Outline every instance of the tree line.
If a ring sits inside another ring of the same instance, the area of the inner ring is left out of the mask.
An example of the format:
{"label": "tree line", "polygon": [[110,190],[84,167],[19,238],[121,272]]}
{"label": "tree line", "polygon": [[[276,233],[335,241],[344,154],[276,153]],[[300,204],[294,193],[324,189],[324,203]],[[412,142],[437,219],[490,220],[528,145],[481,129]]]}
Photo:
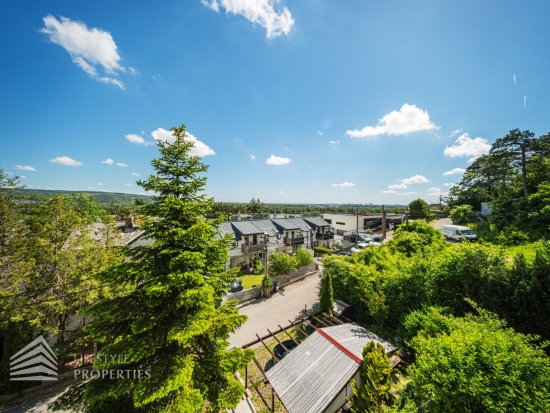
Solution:
{"label": "tree line", "polygon": [[486,202],[490,205],[491,211],[488,222],[494,225],[496,230],[506,233],[521,232],[533,240],[548,236],[550,232],[550,173],[550,133],[536,138],[534,133],[528,130],[513,129],[506,136],[495,141],[488,154],[479,157],[467,168],[459,184],[450,189],[450,199],[451,207],[469,205],[470,209],[461,209],[459,219],[466,220],[468,214],[481,209],[481,203]]}
{"label": "tree line", "polygon": [[[330,256],[325,258],[320,303],[329,301],[326,286],[330,285],[333,296],[352,304],[354,318],[367,325],[372,330],[398,345],[404,345],[415,356],[397,392],[400,397],[391,411],[408,412],[425,410],[435,412],[461,411],[472,412],[539,412],[550,409],[550,362],[546,354],[550,331],[550,244],[545,241],[536,243],[534,257],[528,258],[521,252],[511,256],[499,246],[471,244],[445,244],[441,233],[423,221],[419,220],[399,227],[390,241],[384,246],[369,248],[351,257]],[[356,388],[358,396],[366,391]]]}

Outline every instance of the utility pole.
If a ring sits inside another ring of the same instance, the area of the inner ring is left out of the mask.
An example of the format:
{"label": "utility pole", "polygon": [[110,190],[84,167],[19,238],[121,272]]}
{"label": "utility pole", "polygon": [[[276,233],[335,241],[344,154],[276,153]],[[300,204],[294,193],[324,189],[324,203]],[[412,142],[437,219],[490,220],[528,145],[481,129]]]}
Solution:
{"label": "utility pole", "polygon": [[386,206],[382,205],[382,236],[385,240],[386,236],[386,218],[385,207]]}
{"label": "utility pole", "polygon": [[358,242],[358,238],[359,232],[358,234],[358,229],[359,225],[358,227],[359,213],[358,208],[356,208],[356,234],[355,241]]}
{"label": "utility pole", "polygon": [[407,207],[406,220],[406,230],[409,231],[409,207]]}

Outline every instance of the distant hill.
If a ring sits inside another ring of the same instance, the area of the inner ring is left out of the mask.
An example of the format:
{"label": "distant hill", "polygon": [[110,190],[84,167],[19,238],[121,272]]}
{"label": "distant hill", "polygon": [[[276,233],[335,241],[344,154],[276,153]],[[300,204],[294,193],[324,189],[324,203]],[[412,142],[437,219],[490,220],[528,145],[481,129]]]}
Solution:
{"label": "distant hill", "polygon": [[134,199],[140,199],[146,202],[151,202],[151,196],[145,195],[130,194],[109,192],[91,191],[78,191],[56,190],[28,189],[24,189],[20,190],[0,190],[0,195],[6,195],[18,199],[24,199],[29,200],[38,199],[45,196],[46,197],[57,194],[70,195],[74,193],[81,193],[89,196],[93,195],[95,201],[101,204],[108,204],[113,203],[127,205],[133,203]]}

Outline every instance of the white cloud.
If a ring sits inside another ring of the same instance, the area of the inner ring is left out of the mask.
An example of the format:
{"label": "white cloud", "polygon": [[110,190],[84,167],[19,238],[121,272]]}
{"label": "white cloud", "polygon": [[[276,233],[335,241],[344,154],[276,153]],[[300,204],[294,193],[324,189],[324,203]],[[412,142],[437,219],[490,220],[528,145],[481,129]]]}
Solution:
{"label": "white cloud", "polygon": [[49,160],[49,162],[56,163],[69,166],[82,166],[83,164],[82,162],[74,160],[71,158],[67,156],[58,156],[60,157],[53,158]]}
{"label": "white cloud", "polygon": [[254,24],[258,24],[267,30],[266,38],[274,38],[283,34],[288,35],[294,23],[293,17],[286,6],[278,12],[274,10],[274,6],[280,0],[201,0],[202,4],[219,13],[220,7],[225,8],[227,14],[238,14],[243,16]]}
{"label": "white cloud", "polygon": [[[43,18],[44,27],[39,30],[48,36],[50,41],[61,46],[69,53],[73,61],[77,65],[91,77],[97,81],[104,83],[110,83],[124,89],[123,83],[116,79],[109,76],[103,76],[98,73],[98,67],[102,67],[105,72],[110,75],[117,74],[118,71],[127,71],[124,67],[119,64],[121,58],[117,50],[117,46],[110,33],[97,28],[88,29],[85,23],[62,17],[58,21],[53,15],[48,15]],[[131,69],[131,73],[135,74],[135,69]]]}
{"label": "white cloud", "polygon": [[236,137],[235,136],[234,141],[235,143],[240,144],[244,141],[242,138]]}
{"label": "white cloud", "polygon": [[336,144],[340,143],[339,139],[338,141],[332,141],[332,140],[328,142],[331,144]]}
{"label": "white cloud", "polygon": [[393,185],[389,185],[388,188],[391,189],[404,189],[408,187],[404,184],[395,184]]}
{"label": "white cloud", "polygon": [[427,188],[426,192],[441,192],[441,189],[434,187],[432,187],[428,189]]}
{"label": "white cloud", "polygon": [[110,158],[107,158],[107,159],[101,162],[101,163],[109,165],[111,165],[115,162]]}
{"label": "white cloud", "polygon": [[318,131],[319,136],[320,135],[322,135],[324,134],[320,131]]}
{"label": "white cloud", "polygon": [[18,177],[21,179],[27,179],[29,178],[23,175],[22,175]]}
{"label": "white cloud", "polygon": [[400,194],[407,195],[413,195],[418,193],[419,192],[410,191],[408,192],[404,192]]}
{"label": "white cloud", "polygon": [[480,137],[473,139],[469,137],[468,133],[465,133],[458,137],[458,138],[452,146],[445,148],[444,153],[445,156],[453,158],[460,157],[470,157],[469,162],[473,162],[477,158],[488,153],[491,147],[487,140]]}
{"label": "white cloud", "polygon": [[340,184],[334,184],[331,186],[344,187],[348,187],[355,186],[355,184],[354,183],[346,182],[348,181],[344,182]]}
{"label": "white cloud", "polygon": [[6,174],[11,176],[14,174],[12,172],[7,172]]}
{"label": "white cloud", "polygon": [[32,171],[36,171],[36,169],[34,167],[30,166],[15,165],[14,168],[15,169],[19,170]]}
{"label": "white cloud", "polygon": [[451,132],[450,137],[452,137],[456,135],[462,131],[462,127],[461,129],[455,130]]}
{"label": "white cloud", "polygon": [[28,184],[23,185],[27,188],[33,188],[33,186],[29,184]]}
{"label": "white cloud", "polygon": [[88,190],[95,190],[95,187],[87,187]]}
{"label": "white cloud", "polygon": [[452,183],[444,183],[445,188],[446,187],[450,187],[450,188],[457,185],[458,184]]}
{"label": "white cloud", "polygon": [[275,156],[274,154],[270,154],[272,155],[266,160],[266,164],[278,166],[290,164],[291,163],[291,159],[283,157]]}
{"label": "white cloud", "polygon": [[131,186],[131,184],[127,183],[129,184],[123,184],[126,186]]}
{"label": "white cloud", "polygon": [[397,193],[397,191],[390,189],[388,190],[384,190],[380,192],[388,194],[393,194]]}
{"label": "white cloud", "polygon": [[279,193],[283,194],[284,192],[283,191],[279,191]]}
{"label": "white cloud", "polygon": [[139,145],[150,146],[148,145],[153,145],[153,142],[145,141],[144,138],[136,134],[128,134],[124,136],[130,143],[134,143]]}
{"label": "white cloud", "polygon": [[427,111],[424,111],[414,105],[404,104],[399,111],[393,111],[379,120],[377,126],[367,126],[360,130],[349,130],[345,133],[352,138],[358,138],[373,137],[384,134],[391,135],[403,135],[420,131],[438,129],[438,126],[431,122]]}
{"label": "white cloud", "polygon": [[[209,147],[194,136],[188,132],[186,132],[185,139],[193,142],[195,146],[191,149],[190,154],[192,156],[197,156],[202,157],[211,155],[215,155],[215,152]],[[169,131],[162,128],[159,128],[151,133],[152,137],[156,140],[161,140],[167,142],[171,144],[175,141],[175,137],[173,136],[172,131]]]}
{"label": "white cloud", "polygon": [[443,173],[442,175],[449,175],[462,174],[467,170],[460,168],[454,168],[454,169]]}
{"label": "white cloud", "polygon": [[133,172],[132,171],[132,175],[135,176],[140,176],[139,173]]}
{"label": "white cloud", "polygon": [[415,175],[415,176],[405,179],[400,180],[402,183],[407,185],[425,183],[430,181],[422,175]]}
{"label": "white cloud", "polygon": [[120,167],[128,167],[128,165],[124,163],[120,162],[117,162],[116,165]]}
{"label": "white cloud", "polygon": [[250,159],[253,160],[257,159],[256,158],[254,155],[250,155]]}

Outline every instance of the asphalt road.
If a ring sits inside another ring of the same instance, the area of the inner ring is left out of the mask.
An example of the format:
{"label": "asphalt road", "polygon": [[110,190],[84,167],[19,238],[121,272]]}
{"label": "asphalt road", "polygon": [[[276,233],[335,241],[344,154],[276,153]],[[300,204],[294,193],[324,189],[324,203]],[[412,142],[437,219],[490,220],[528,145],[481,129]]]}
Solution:
{"label": "asphalt road", "polygon": [[298,320],[303,316],[305,306],[309,310],[318,306],[319,276],[314,274],[301,281],[292,284],[285,287],[284,291],[280,291],[276,293],[269,298],[256,300],[251,303],[240,308],[240,313],[249,316],[248,320],[237,332],[230,336],[230,341],[232,346],[239,347],[255,339],[257,334],[261,336],[268,334],[267,327],[272,331],[279,328],[278,324],[284,327],[289,324],[289,320],[294,321]]}

